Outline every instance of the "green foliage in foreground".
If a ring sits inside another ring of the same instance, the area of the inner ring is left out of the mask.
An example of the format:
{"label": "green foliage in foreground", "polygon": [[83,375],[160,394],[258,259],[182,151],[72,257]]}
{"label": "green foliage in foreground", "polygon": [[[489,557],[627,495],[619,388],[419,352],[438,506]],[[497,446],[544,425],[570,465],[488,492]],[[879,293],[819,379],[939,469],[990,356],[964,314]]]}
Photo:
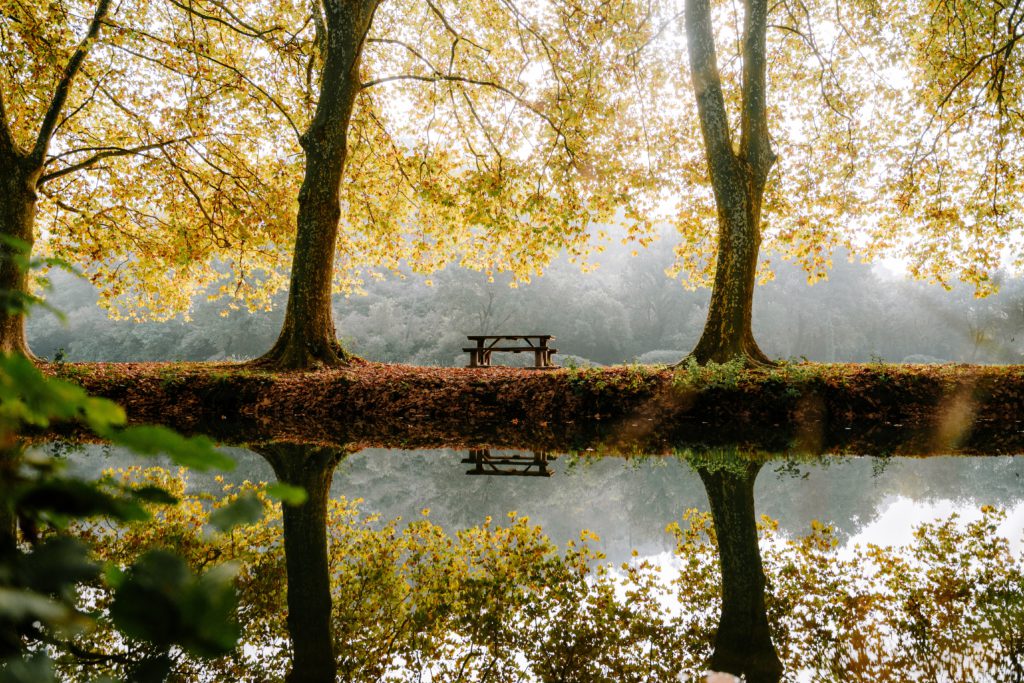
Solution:
{"label": "green foliage in foreground", "polygon": [[[238,639],[234,579],[238,566],[227,562],[205,572],[164,548],[174,544],[169,538],[117,563],[99,561],[86,545],[64,533],[75,522],[96,526],[99,519],[121,524],[150,522],[153,508],[174,506],[180,498],[159,485],[129,486],[109,477],[90,482],[65,474],[60,462],[25,449],[18,437],[27,427],[47,427],[57,422],[77,422],[97,435],[144,455],[167,454],[175,463],[201,469],[228,469],[235,464],[205,437],[185,438],[166,428],[154,426],[125,427],[125,412],[111,401],[90,397],[79,386],[43,377],[28,359],[18,355],[0,355],[0,681],[42,683],[55,680],[51,659],[70,652],[75,658],[104,660],[108,655],[79,648],[72,642],[102,623],[101,630],[116,630],[123,642],[140,644],[136,654],[119,658],[119,673],[133,681],[163,681],[179,654],[197,658],[222,656],[234,650]],[[241,500],[222,509],[215,523],[223,531],[240,522],[254,522],[252,501]],[[114,596],[110,609],[101,615],[83,608],[82,596],[95,591]],[[292,490],[275,491],[294,500],[302,497]]]}
{"label": "green foliage in foreground", "polygon": [[[584,530],[578,542],[557,549],[530,520],[512,513],[500,524],[488,517],[481,525],[452,534],[431,522],[428,511],[406,526],[361,512],[358,500],[333,499],[328,512],[335,646],[340,680],[456,680],[669,681],[695,679],[709,657],[720,604],[720,577],[710,516],[691,510],[667,530],[675,540],[673,553],[661,558],[638,558],[612,567],[590,545],[594,535]],[[808,671],[811,680],[854,681],[951,680],[1011,680],[1024,664],[1023,556],[1014,556],[996,530],[1004,513],[986,506],[977,522],[966,523],[956,518],[919,527],[909,547],[869,547],[840,552],[833,529],[815,522],[805,538],[785,539],[771,520],[761,519],[761,547],[769,583],[768,616],[789,681]],[[183,652],[174,660],[174,675],[183,680],[283,680],[290,663],[284,597],[285,571],[278,508],[267,499],[261,485],[224,486],[224,498],[185,494],[184,474],[135,468],[110,475],[133,487],[158,486],[181,499],[176,506],[153,506],[155,523],[130,522],[120,527],[79,525],[75,532],[102,560],[117,564],[170,540],[195,569],[234,561],[239,566],[241,649],[219,659],[203,660]],[[131,657],[133,646],[102,627],[80,637],[78,646],[111,656],[95,662],[67,656],[59,662],[62,676],[83,682],[103,673],[121,675],[120,657]],[[257,522],[212,535],[201,531],[211,515],[245,497],[256,497],[269,511]],[[103,611],[116,599],[106,590],[91,591],[87,607]]]}

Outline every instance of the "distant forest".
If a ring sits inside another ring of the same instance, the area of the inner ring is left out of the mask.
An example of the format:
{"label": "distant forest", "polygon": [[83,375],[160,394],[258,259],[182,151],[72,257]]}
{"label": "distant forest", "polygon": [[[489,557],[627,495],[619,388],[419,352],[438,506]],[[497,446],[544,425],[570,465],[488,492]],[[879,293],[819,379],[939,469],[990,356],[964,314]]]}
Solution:
{"label": "distant forest", "polygon": [[[558,364],[672,363],[690,351],[698,339],[706,314],[709,290],[689,290],[663,273],[673,260],[671,239],[662,239],[635,257],[620,249],[603,256],[600,269],[581,278],[577,267],[560,260],[535,282],[512,289],[504,282],[489,283],[482,273],[452,267],[433,276],[429,286],[421,276],[367,283],[366,294],[334,299],[338,334],[348,349],[369,360],[439,366],[466,365],[466,355],[460,352],[467,334],[555,334]],[[828,280],[809,287],[802,269],[784,262],[775,263],[775,280],[756,288],[753,329],[765,352],[773,358],[827,362],[923,362],[1024,363],[1024,278],[1003,278],[999,294],[978,300],[971,286],[955,286],[950,292],[937,285],[903,280],[884,271],[837,255]],[[48,301],[67,315],[66,325],[47,312],[36,312],[27,326],[31,348],[44,358],[72,361],[195,361],[245,359],[257,356],[272,345],[280,328],[285,295],[279,295],[271,312],[230,311],[223,315],[223,305],[198,296],[189,322],[143,323],[110,320],[96,302],[96,295],[89,283],[58,272]],[[533,362],[522,353],[510,361]]]}

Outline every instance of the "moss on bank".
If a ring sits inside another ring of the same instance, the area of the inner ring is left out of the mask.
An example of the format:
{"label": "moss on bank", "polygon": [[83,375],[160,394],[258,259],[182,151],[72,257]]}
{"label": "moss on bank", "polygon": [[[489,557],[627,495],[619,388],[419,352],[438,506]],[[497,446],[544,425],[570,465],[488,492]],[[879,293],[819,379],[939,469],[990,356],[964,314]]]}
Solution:
{"label": "moss on bank", "polygon": [[92,393],[119,401],[134,421],[161,422],[186,431],[204,431],[229,441],[288,439],[401,446],[454,445],[528,446],[549,449],[666,452],[683,447],[731,443],[778,451],[872,453],[1024,453],[1024,366],[845,364],[789,364],[748,370],[737,366],[683,366],[677,369],[643,365],[545,371],[508,368],[445,368],[363,363],[342,369],[273,374],[229,364],[170,363],[152,364],[64,364],[47,365],[48,372],[79,383]]}

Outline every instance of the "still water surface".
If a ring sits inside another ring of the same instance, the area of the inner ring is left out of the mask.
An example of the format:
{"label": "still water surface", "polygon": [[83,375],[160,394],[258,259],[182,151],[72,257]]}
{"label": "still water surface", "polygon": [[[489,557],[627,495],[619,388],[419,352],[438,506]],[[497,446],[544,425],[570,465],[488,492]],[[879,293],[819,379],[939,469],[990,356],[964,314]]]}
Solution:
{"label": "still water surface", "polygon": [[[746,681],[865,680],[1024,681],[1024,592],[1019,571],[1024,533],[1024,456],[831,457],[803,460],[771,459],[760,464],[740,460],[719,468],[681,457],[600,458],[517,451],[367,449],[344,456],[334,470],[330,498],[362,499],[361,509],[385,519],[419,520],[428,509],[430,521],[452,534],[515,511],[541,526],[553,543],[563,547],[586,529],[598,537],[591,545],[605,554],[626,583],[626,566],[645,563],[675,587],[657,599],[669,608],[654,626],[663,636],[662,664],[687,637],[693,656],[635,680],[677,680],[697,680],[704,665],[747,675]],[[686,510],[712,511],[721,576],[706,584],[697,579],[720,570],[690,558],[665,527],[684,518]],[[971,535],[933,529],[934,538],[913,539],[914,528],[956,520],[960,530],[987,514],[995,521],[994,537],[1008,541],[1012,559],[991,561],[991,532],[980,545]],[[509,649],[502,665],[517,666],[529,660],[527,680],[570,680],[542,673],[559,654],[574,657],[580,634],[573,631],[569,650],[560,650],[566,641],[551,641],[551,653]],[[139,462],[117,449],[90,446],[72,456],[75,469],[86,475]],[[274,471],[258,452],[232,448],[239,466],[225,478],[231,481],[274,481]],[[784,551],[785,539],[824,538],[822,551]],[[778,533],[758,543],[754,523],[760,514],[778,521]],[[592,672],[614,671],[621,662],[600,652],[585,662]],[[211,474],[191,473],[191,490],[216,492],[220,485]],[[653,635],[628,642],[641,653],[655,651],[659,638]],[[462,656],[451,654],[422,668],[416,678]],[[556,620],[537,631],[540,638],[551,638],[562,626]],[[391,670],[399,681],[412,674],[405,659]],[[905,564],[913,579],[877,569]],[[862,550],[868,545],[902,547],[887,555]],[[285,517],[285,553],[309,550],[288,541]],[[625,587],[619,593],[622,611],[631,607]],[[289,446],[288,456],[302,458],[305,447]],[[1006,511],[1004,516],[981,512],[988,505]],[[471,634],[453,650],[473,646]],[[353,602],[350,621],[361,618]],[[707,620],[709,604],[719,616]],[[919,557],[900,555],[912,547]]]}
{"label": "still water surface", "polygon": [[[392,519],[415,520],[428,507],[431,520],[451,532],[479,524],[487,515],[499,519],[511,510],[530,517],[558,546],[578,537],[582,528],[595,532],[601,540],[594,545],[615,562],[630,556],[633,549],[646,556],[670,549],[672,542],[663,529],[689,508],[708,510],[708,498],[698,474],[684,459],[665,455],[634,459],[561,455],[550,459],[546,467],[552,476],[469,476],[475,468],[466,450],[406,450],[369,448],[349,455],[336,467],[330,495],[364,499],[361,509]],[[1008,515],[1000,530],[1018,551],[1024,538],[1024,456],[947,456],[874,458],[829,455],[813,461],[769,461],[757,476],[754,490],[757,513],[777,520],[784,535],[804,535],[814,519],[834,526],[841,541],[889,545],[908,542],[912,527],[957,513],[964,519],[975,519],[982,504],[1006,508]],[[137,457],[111,447],[87,446],[74,457],[75,468],[83,473],[140,463]],[[275,480],[273,470],[261,456],[243,448],[230,448],[238,467],[222,476],[230,482]],[[194,472],[189,475],[194,490],[215,491],[214,474]],[[519,453],[529,458],[532,451],[493,451],[495,458]]]}

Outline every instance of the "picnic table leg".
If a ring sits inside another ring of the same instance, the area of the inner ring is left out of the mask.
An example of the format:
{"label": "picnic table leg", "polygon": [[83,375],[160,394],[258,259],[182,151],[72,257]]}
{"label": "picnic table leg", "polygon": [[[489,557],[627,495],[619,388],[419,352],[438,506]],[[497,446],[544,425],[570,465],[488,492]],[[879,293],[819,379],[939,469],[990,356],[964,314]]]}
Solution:
{"label": "picnic table leg", "polygon": [[547,364],[546,359],[547,354],[545,349],[539,348],[534,351],[535,359],[535,367],[539,368],[542,367],[546,367]]}
{"label": "picnic table leg", "polygon": [[482,359],[480,364],[484,367],[490,367],[491,355],[491,351],[485,350],[481,352]]}

